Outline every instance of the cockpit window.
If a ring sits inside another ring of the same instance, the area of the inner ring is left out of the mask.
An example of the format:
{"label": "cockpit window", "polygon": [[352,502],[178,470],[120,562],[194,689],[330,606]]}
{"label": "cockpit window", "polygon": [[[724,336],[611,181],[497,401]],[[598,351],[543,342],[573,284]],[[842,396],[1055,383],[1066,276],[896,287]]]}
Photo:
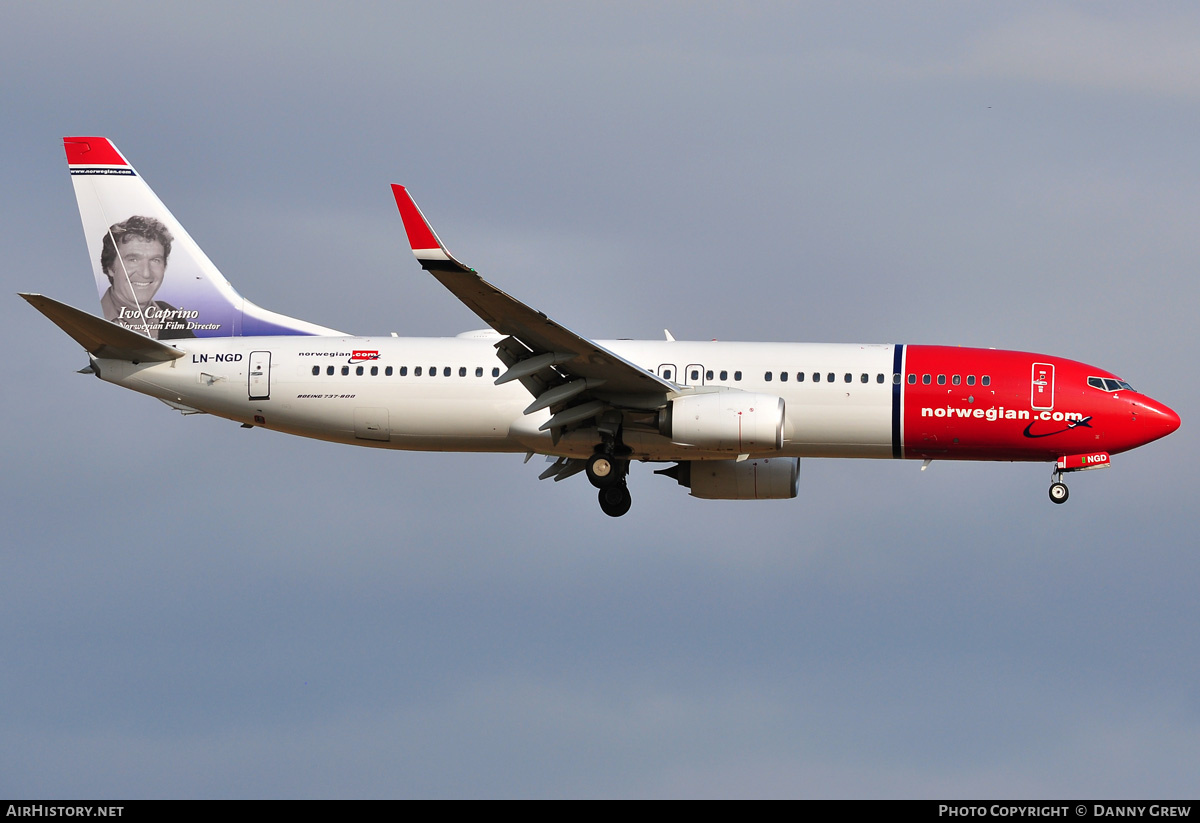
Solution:
{"label": "cockpit window", "polygon": [[1087,381],[1089,386],[1105,391],[1113,392],[1123,390],[1136,391],[1127,382],[1111,378],[1089,377]]}

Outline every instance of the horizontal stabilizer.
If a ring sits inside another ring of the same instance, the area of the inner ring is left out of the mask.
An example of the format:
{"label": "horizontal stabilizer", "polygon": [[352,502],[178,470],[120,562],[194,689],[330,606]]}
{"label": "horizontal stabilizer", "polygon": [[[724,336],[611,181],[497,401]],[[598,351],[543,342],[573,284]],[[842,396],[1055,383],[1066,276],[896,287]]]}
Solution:
{"label": "horizontal stabilizer", "polygon": [[95,357],[140,362],[163,362],[173,360],[184,356],[184,352],[124,327],[39,294],[20,293],[21,296],[58,326]]}

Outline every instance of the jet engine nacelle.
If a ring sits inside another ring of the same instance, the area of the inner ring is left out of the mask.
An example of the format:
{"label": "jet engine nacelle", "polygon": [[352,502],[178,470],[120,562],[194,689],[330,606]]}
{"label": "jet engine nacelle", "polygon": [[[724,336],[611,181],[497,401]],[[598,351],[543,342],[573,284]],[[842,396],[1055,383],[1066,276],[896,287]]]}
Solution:
{"label": "jet engine nacelle", "polygon": [[791,499],[798,495],[799,458],[763,458],[742,460],[690,461],[656,472],[673,477],[683,486],[690,488],[692,496],[704,499],[748,500],[753,499]]}
{"label": "jet engine nacelle", "polygon": [[687,395],[672,400],[659,416],[659,431],[676,443],[710,450],[734,452],[740,454],[781,449],[783,440],[785,404],[781,397],[763,394],[737,391],[719,391]]}

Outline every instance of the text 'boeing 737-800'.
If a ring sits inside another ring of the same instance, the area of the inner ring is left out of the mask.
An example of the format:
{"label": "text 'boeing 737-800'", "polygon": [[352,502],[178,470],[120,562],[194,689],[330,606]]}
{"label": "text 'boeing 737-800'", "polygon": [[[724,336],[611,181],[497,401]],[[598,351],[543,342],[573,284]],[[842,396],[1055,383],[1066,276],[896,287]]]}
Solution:
{"label": "text 'boeing 737-800'", "polygon": [[392,188],[412,250],[419,263],[491,328],[447,338],[359,337],[262,309],[239,295],[109,140],[97,137],[69,137],[64,142],[103,313],[101,318],[40,295],[21,295],[85,348],[98,378],[157,398],[184,413],[205,412],[255,427],[348,444],[406,450],[523,453],[548,457],[542,478],[559,480],[585,472],[606,515],[621,516],[631,508],[626,476],[632,461],[672,464],[658,471],[706,499],[783,499],[796,497],[801,457],[1049,462],[1053,464],[1049,498],[1061,504],[1068,496],[1064,473],[1110,466],[1111,456],[1164,437],[1180,426],[1179,416],[1107,370],[1059,357],[1013,351],[923,345],[717,342],[593,340],[580,336],[492,285],[450,254],[404,187]]}

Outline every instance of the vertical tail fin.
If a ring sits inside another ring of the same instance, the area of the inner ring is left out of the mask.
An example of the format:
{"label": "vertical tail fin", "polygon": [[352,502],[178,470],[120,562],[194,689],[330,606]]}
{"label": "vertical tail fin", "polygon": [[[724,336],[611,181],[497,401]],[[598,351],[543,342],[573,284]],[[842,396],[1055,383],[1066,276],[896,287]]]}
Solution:
{"label": "vertical tail fin", "polygon": [[64,143],[104,317],[155,339],[280,335],[340,335],[337,331],[260,308],[241,297],[111,142],[101,137],[65,137]]}

